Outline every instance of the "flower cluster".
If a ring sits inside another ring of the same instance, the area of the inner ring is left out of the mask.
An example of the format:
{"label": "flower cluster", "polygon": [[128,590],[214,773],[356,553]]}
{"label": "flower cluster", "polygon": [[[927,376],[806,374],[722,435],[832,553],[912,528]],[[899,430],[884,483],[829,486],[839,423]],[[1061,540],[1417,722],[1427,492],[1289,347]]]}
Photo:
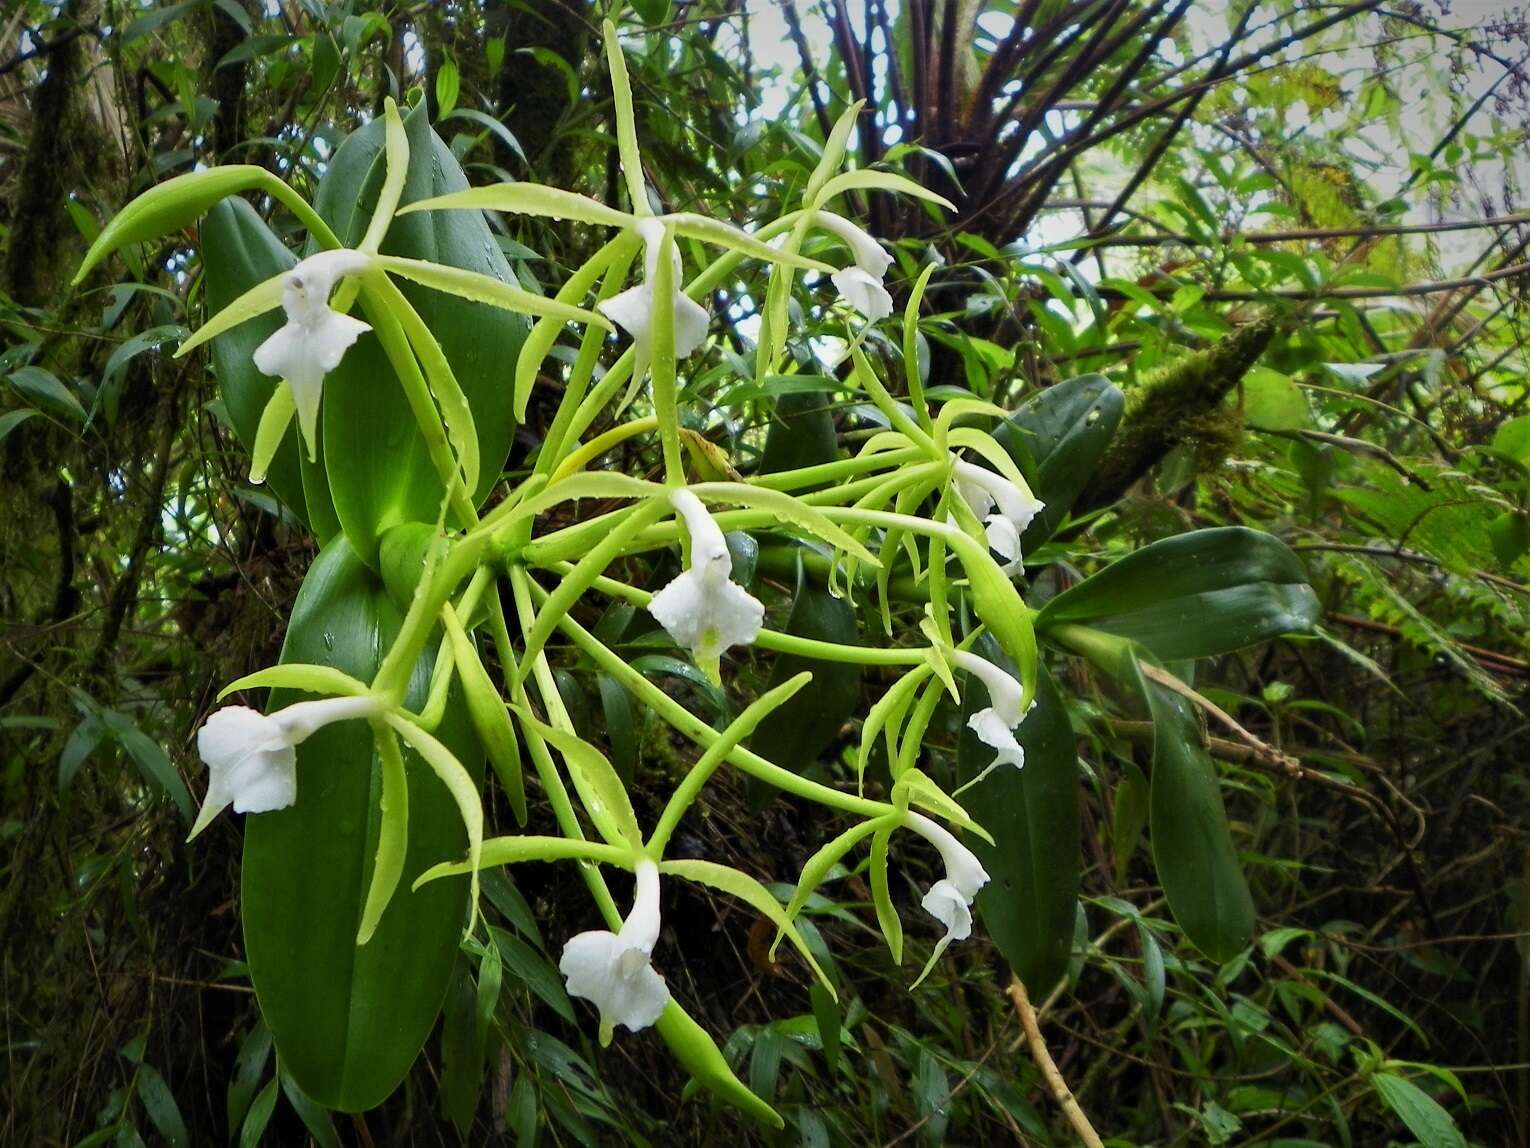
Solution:
{"label": "flower cluster", "polygon": [[[982,688],[988,705],[970,707],[969,728],[994,754],[969,784],[1026,760],[1017,734],[1036,690],[1035,639],[1013,578],[1022,571],[1021,539],[1042,507],[998,443],[957,417],[994,412],[970,401],[931,410],[912,354],[905,353],[908,403],[895,400],[855,337],[846,387],[866,393],[891,428],[853,457],[768,476],[741,476],[726,459],[694,478],[682,452],[680,364],[705,348],[710,324],[703,300],[746,258],[769,266],[755,367],[762,380],[781,365],[786,302],[796,270],[828,274],[842,301],[871,325],[892,316],[891,252],[828,205],[844,192],[870,187],[945,201],[890,172],[832,174],[841,161],[848,120],[826,152],[799,211],[752,232],[687,212],[653,215],[636,145],[620,51],[606,26],[630,212],[561,190],[520,182],[400,204],[409,147],[393,105],[387,106],[387,175],[371,226],[355,250],[332,244],[227,306],[184,345],[181,352],[280,305],[286,322],[254,351],[254,368],[280,381],[257,435],[255,475],[261,475],[294,416],[309,457],[332,469],[338,436],[320,435],[323,384],[362,337],[373,337],[392,366],[446,496],[406,614],[389,648],[362,652],[376,667],[367,682],[322,665],[287,664],[237,682],[334,695],[263,713],[238,705],[212,713],[197,737],[209,784],[193,837],[227,807],[254,815],[302,801],[300,747],[318,729],[366,718],[380,783],[378,843],[357,940],[365,944],[405,887],[469,873],[467,930],[475,929],[477,872],[488,865],[571,859],[586,863],[608,926],[568,938],[558,963],[570,994],[595,1004],[604,1044],[618,1027],[689,1030],[660,1019],[680,1007],[652,960],[660,935],[661,876],[699,883],[747,901],[821,973],[794,919],[829,863],[809,862],[787,907],[753,876],[706,860],[666,858],[667,842],[715,772],[726,765],[858,821],[830,852],[874,834],[879,918],[901,960],[901,932],[886,892],[887,840],[903,829],[933,844],[945,868],[919,902],[943,929],[917,985],[949,945],[972,935],[974,903],[991,878],[976,854],[930,814],[983,837],[983,828],[918,765],[942,693]],[[811,681],[806,671],[774,684],[715,729],[636,669],[572,610],[587,593],[609,596],[646,611],[722,697],[724,656],[747,659],[756,648],[816,661],[903,666],[905,675],[864,714],[862,753],[885,730],[893,785],[881,801],[744,748],[761,722]],[[569,325],[583,329],[581,352],[570,358],[558,409],[528,477],[507,483],[492,509],[479,513],[477,475],[501,460],[481,458],[474,409],[454,373],[454,354],[418,315],[391,278],[537,318],[514,369],[518,407]],[[829,589],[849,596],[874,582],[890,625],[889,570],[908,555],[928,645],[858,646],[767,627],[767,606],[748,589],[726,531],[786,534],[827,564]],[[486,274],[380,252],[396,213],[490,209],[575,221],[615,232],[555,299],[536,296]],[[621,780],[596,745],[574,732],[546,648],[558,634],[699,752],[646,833]],[[485,840],[480,786],[435,730],[458,698],[524,824],[521,771],[530,765],[551,801],[561,837],[518,834]],[[455,800],[467,834],[467,856],[407,875],[409,771],[429,768]],[[655,433],[662,456],[662,482],[594,466],[617,442]],[[634,558],[680,547],[681,571],[654,592],[624,580]],[[626,381],[630,400],[645,382],[651,411],[584,439]],[[954,617],[993,637],[1014,671],[978,655],[952,632]],[[619,918],[597,865],[633,873],[632,909]],[[850,263],[837,268],[801,254],[814,228],[849,250]],[[723,252],[688,283],[676,238]],[[493,680],[474,635],[494,644],[503,680]],[[905,331],[916,330],[922,278],[910,299]],[[417,707],[409,686],[428,675],[431,687]],[[607,339],[621,348],[614,363],[598,368]]]}

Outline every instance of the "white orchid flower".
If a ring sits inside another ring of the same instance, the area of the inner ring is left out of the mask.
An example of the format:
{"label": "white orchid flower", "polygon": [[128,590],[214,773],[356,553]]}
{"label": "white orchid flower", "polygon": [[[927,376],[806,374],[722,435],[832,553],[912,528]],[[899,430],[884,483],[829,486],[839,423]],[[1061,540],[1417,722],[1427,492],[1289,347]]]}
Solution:
{"label": "white orchid flower", "polygon": [[210,771],[205,802],[187,840],[197,837],[223,809],[231,805],[238,814],[266,812],[291,806],[296,799],[296,746],[319,729],[334,722],[371,716],[379,712],[379,703],[372,697],[342,697],[296,703],[268,716],[246,706],[225,706],[211,715],[197,734],[198,753]]}
{"label": "white orchid flower", "polygon": [[[654,306],[653,288],[664,231],[664,223],[657,217],[646,217],[636,222],[636,229],[645,244],[644,282],[599,303],[597,309],[628,332],[639,346],[639,357],[646,359],[650,341]],[[709,323],[708,312],[680,289],[682,266],[678,249],[671,249],[675,272],[674,317],[675,321],[674,348],[677,359],[685,358],[695,351],[705,339]]]}
{"label": "white orchid flower", "polygon": [[893,300],[883,285],[883,279],[893,260],[875,238],[847,219],[830,211],[818,211],[817,221],[845,242],[851,250],[855,265],[836,271],[830,278],[843,299],[868,320],[875,321],[891,316],[893,309]]}
{"label": "white orchid flower", "polygon": [[906,825],[931,842],[940,853],[946,869],[946,876],[933,883],[922,899],[921,906],[945,926],[946,932],[938,943],[916,985],[922,981],[949,943],[970,938],[972,926],[971,904],[978,892],[991,879],[974,854],[959,842],[953,834],[928,817],[909,811],[906,815]]}
{"label": "white orchid flower", "polygon": [[1004,569],[1007,574],[1018,570],[1022,564],[1021,537],[1037,514],[1046,507],[1044,503],[1000,474],[956,458],[954,462],[957,491],[976,516],[984,521],[989,548],[1006,560]]}
{"label": "white orchid flower", "polygon": [[951,655],[957,666],[980,679],[988,691],[990,705],[970,715],[967,724],[982,742],[998,751],[994,760],[969,785],[978,783],[993,769],[1002,764],[1013,764],[1017,769],[1025,765],[1025,755],[1013,732],[1029,711],[1021,709],[1023,689],[1020,682],[993,662],[967,651],[957,650]]}
{"label": "white orchid flower", "polygon": [[659,873],[654,861],[642,860],[635,869],[636,885],[633,906],[617,934],[603,929],[579,933],[566,943],[558,965],[571,995],[592,1001],[599,1009],[601,1045],[609,1044],[616,1024],[635,1032],[656,1023],[671,997],[664,978],[651,967],[650,958],[660,932]]}
{"label": "white orchid flower", "polygon": [[690,540],[690,566],[653,596],[647,608],[677,643],[689,649],[695,662],[714,683],[720,684],[720,655],[732,646],[753,643],[764,617],[764,605],[731,580],[732,562],[723,533],[698,499],[690,490],[678,489],[671,493],[671,503],[684,521]]}
{"label": "white orchid flower", "polygon": [[284,275],[282,304],[288,321],[261,344],[252,356],[260,372],[286,380],[292,391],[301,430],[311,461],[316,455],[317,420],[323,381],[328,373],[338,367],[346,351],[371,327],[367,323],[330,309],[328,299],[337,282],[345,276],[366,271],[372,265],[369,256],[357,251],[342,249],[319,252],[301,261]]}

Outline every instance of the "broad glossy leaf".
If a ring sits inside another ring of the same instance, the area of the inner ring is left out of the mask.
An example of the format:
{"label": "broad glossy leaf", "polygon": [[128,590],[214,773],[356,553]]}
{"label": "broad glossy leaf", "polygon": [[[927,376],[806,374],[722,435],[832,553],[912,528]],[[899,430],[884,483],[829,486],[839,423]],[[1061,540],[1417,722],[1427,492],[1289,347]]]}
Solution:
{"label": "broad glossy leaf", "polygon": [[1096,470],[1119,425],[1125,405],[1123,392],[1104,375],[1092,374],[1069,379],[1047,388],[1025,403],[994,434],[1017,462],[1036,496],[1047,505],[1022,536],[1023,549],[1031,550],[1047,540],[1057,529]]}
{"label": "broad glossy leaf", "polygon": [[[407,521],[435,522],[444,491],[401,387],[375,334],[363,336],[324,382],[323,449],[339,518],[359,555],[375,564],[379,536],[388,526]],[[471,302],[414,284],[400,287],[442,347],[473,413],[481,461],[476,498],[480,503],[500,476],[514,427],[508,371],[529,328],[525,318],[483,303]],[[481,213],[474,211],[410,213],[396,218],[381,247],[385,254],[445,264],[512,284],[516,281]],[[351,135],[337,151],[317,194],[315,207],[347,245],[359,243],[384,179],[384,122],[379,118]],[[466,180],[450,150],[431,130],[422,105],[404,118],[411,156],[401,202],[407,204],[467,188]]]}
{"label": "broad glossy leaf", "polygon": [[[987,931],[1021,980],[1036,994],[1045,994],[1065,973],[1074,926],[1079,880],[1079,773],[1074,732],[1061,696],[1045,667],[1040,665],[1036,705],[1015,733],[1027,756],[1022,770],[1003,764],[959,797],[963,804],[994,836],[993,846],[974,838],[969,843],[992,878],[978,894],[976,905]],[[958,773],[964,780],[976,776],[993,761],[994,751],[964,725],[958,753]],[[986,635],[975,647],[980,655],[1013,673],[1013,665]],[[969,679],[964,694],[964,717],[988,704],[981,686]]]}
{"label": "broad glossy leaf", "polygon": [[1037,619],[1037,630],[1064,623],[1079,623],[1139,642],[1158,658],[1167,661],[1224,654],[1285,633],[1309,631],[1321,609],[1300,560],[1289,548],[1269,534],[1239,526],[1195,531],[1158,541],[1125,557],[1048,602]]}
{"label": "broad glossy leaf", "polygon": [[1255,924],[1254,907],[1229,830],[1216,769],[1204,747],[1196,717],[1187,699],[1144,677],[1140,687],[1147,697],[1154,724],[1153,760],[1150,779],[1150,836],[1156,869],[1172,913],[1188,939],[1207,956],[1221,963],[1231,959],[1249,944]]}
{"label": "broad glossy leaf", "polygon": [[[257,999],[286,1066],[303,1091],[326,1107],[358,1112],[382,1102],[402,1080],[436,1020],[466,918],[468,882],[460,877],[437,881],[413,892],[412,883],[431,863],[463,854],[465,836],[458,808],[438,777],[413,753],[405,749],[410,824],[399,887],[367,946],[354,943],[377,850],[381,777],[371,732],[363,722],[346,722],[321,729],[298,748],[298,800],[291,808],[247,818],[242,876],[243,916],[246,948]],[[284,661],[326,664],[368,681],[401,622],[398,609],[343,536],[330,542],[310,570],[294,609],[283,652]],[[460,698],[454,694],[436,734],[481,781],[482,760]],[[417,708],[427,693],[435,652],[429,649],[417,665],[406,704]],[[269,703],[273,710],[304,697],[279,689]]]}
{"label": "broad glossy leaf", "polygon": [[[248,203],[232,197],[211,207],[201,225],[201,242],[207,313],[216,314],[247,290],[289,269],[297,261]],[[211,353],[219,390],[234,430],[244,448],[253,454],[261,417],[279,381],[258,371],[252,359],[255,349],[284,323],[283,313],[279,309],[241,324],[213,339]],[[289,425],[267,468],[266,484],[284,504],[312,528],[323,544],[338,530],[322,466],[306,467],[294,421]]]}

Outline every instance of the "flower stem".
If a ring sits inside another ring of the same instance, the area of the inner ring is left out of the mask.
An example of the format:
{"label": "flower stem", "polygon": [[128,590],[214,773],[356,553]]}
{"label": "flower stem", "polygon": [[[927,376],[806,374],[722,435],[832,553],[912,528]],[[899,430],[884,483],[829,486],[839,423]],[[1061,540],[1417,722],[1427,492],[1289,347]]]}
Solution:
{"label": "flower stem", "polygon": [[647,855],[656,861],[662,860],[664,848],[685,813],[696,800],[707,781],[739,743],[749,736],[765,717],[795,694],[811,680],[811,672],[802,672],[765,693],[744,709],[708,747],[672,793],[645,848]]}
{"label": "flower stem", "polygon": [[[866,647],[803,637],[762,627],[752,644],[759,647],[815,660],[862,665],[916,665],[925,662],[925,652],[918,648],[888,648]],[[589,588],[645,609],[654,594],[602,574],[589,583]],[[549,567],[555,572],[566,576],[574,570],[573,563],[559,562]]]}
{"label": "flower stem", "polygon": [[[532,759],[560,829],[566,838],[583,841],[585,837],[566,787],[545,743],[535,730],[523,724],[522,729]],[[529,699],[519,672],[497,595],[491,595],[491,620],[496,648],[512,687],[513,698],[518,705],[529,707]],[[550,724],[558,728],[573,728],[543,652],[533,658],[533,670]],[[621,926],[622,914],[596,865],[580,863],[579,869],[604,919],[613,931]],[[519,620],[523,630],[535,619],[529,590],[535,586],[523,568],[512,565],[508,571]]]}
{"label": "flower stem", "polygon": [[[699,745],[708,746],[722,736],[666,694],[571,618],[565,616],[559,620],[559,627],[601,668],[611,674],[677,730]],[[751,775],[787,792],[830,807],[863,816],[878,816],[892,811],[893,807],[886,803],[854,796],[793,773],[742,747],[736,747],[727,754],[728,760]],[[532,592],[545,599],[546,594],[533,585]]]}

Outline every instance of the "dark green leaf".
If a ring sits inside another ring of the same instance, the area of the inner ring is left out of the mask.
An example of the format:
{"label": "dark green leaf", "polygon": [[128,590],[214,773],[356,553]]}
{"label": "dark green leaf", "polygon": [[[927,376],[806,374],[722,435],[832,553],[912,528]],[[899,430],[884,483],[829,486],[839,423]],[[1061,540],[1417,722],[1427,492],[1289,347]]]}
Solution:
{"label": "dark green leaf", "polygon": [[263,1142],[265,1130],[274,1111],[278,1093],[278,1080],[274,1075],[251,1106],[240,1131],[239,1143],[241,1148],[259,1148]]}
{"label": "dark green leaf", "polygon": [[[437,881],[411,893],[412,881],[440,858],[462,854],[466,839],[457,807],[445,787],[412,751],[405,751],[409,789],[409,838],[400,885],[367,946],[354,943],[376,853],[380,819],[377,796],[381,770],[365,723],[344,721],[318,731],[298,748],[298,801],[290,808],[247,819],[242,874],[245,943],[257,998],[286,1068],[306,1094],[327,1107],[358,1112],[382,1102],[403,1078],[435,1022],[466,918],[466,878]],[[282,661],[329,665],[368,681],[396,632],[401,616],[379,581],[365,568],[342,536],[327,545],[305,579],[288,630]],[[454,694],[436,735],[478,779],[484,764],[459,697]],[[427,694],[435,650],[427,650],[416,668],[407,705],[418,709]],[[274,691],[271,709],[297,699],[290,691]]]}
{"label": "dark green leaf", "polygon": [[264,1022],[258,1018],[242,1041],[236,1058],[234,1075],[229,1084],[227,1095],[228,1126],[230,1130],[239,1128],[251,1106],[265,1069],[273,1043],[270,1031]]}
{"label": "dark green leaf", "polygon": [[189,823],[194,815],[193,803],[185,784],[160,744],[146,735],[124,716],[113,711],[102,711],[102,720],[107,724],[146,784],[152,789],[173,801],[184,819]]}
{"label": "dark green leaf", "polygon": [[1149,818],[1149,784],[1141,770],[1130,762],[1123,766],[1121,778],[1115,790],[1112,812],[1112,845],[1115,856],[1116,877],[1118,884],[1124,882],[1130,860]]}
{"label": "dark green leaf", "polygon": [[37,415],[38,411],[30,409],[20,409],[7,412],[0,416],[0,442],[4,441],[7,436],[20,424]]}
{"label": "dark green leaf", "polygon": [[834,461],[838,455],[837,438],[830,395],[822,391],[782,393],[777,398],[760,465],[760,473],[777,473]]}
{"label": "dark green leaf", "polygon": [[33,365],[22,366],[9,374],[8,380],[18,393],[30,400],[41,410],[83,422],[87,416],[84,408],[74,393],[51,372]]}
{"label": "dark green leaf", "polygon": [[471,973],[471,964],[465,955],[458,956],[444,1004],[441,1037],[441,1081],[439,1097],[442,1111],[465,1135],[471,1126],[480,1095],[483,1065],[476,1036],[475,1002],[476,992]]}
{"label": "dark green leaf", "polygon": [[1169,661],[1228,653],[1284,633],[1309,631],[1321,609],[1299,558],[1274,536],[1238,526],[1195,531],[1155,542],[1119,560],[1048,602],[1036,620],[1039,632],[1063,623],[1080,623],[1142,643],[1158,659]]}
{"label": "dark green leaf", "polygon": [[517,937],[502,929],[490,928],[490,934],[503,959],[504,971],[519,980],[567,1021],[574,1024],[576,1017],[558,971],[547,958]]}
{"label": "dark green leaf", "polygon": [[831,1076],[837,1071],[841,1039],[842,1021],[838,1003],[834,1000],[826,986],[815,980],[810,989],[812,1007],[822,1050]]}
{"label": "dark green leaf", "polygon": [[97,715],[92,713],[86,715],[76,726],[69,736],[61,753],[58,766],[58,788],[61,793],[66,790],[80,767],[100,743],[107,731],[105,725]]}
{"label": "dark green leaf", "polygon": [[168,1085],[161,1074],[149,1064],[140,1064],[137,1071],[137,1095],[151,1121],[164,1139],[173,1148],[189,1148],[191,1140],[179,1107]]}
{"label": "dark green leaf", "polygon": [[281,1070],[279,1065],[279,1075],[282,1091],[319,1148],[340,1148],[340,1143],[329,1114],[311,1098],[306,1095],[289,1073]]}
{"label": "dark green leaf", "polygon": [[1094,474],[1120,422],[1124,408],[1123,392],[1102,375],[1083,375],[1048,387],[1016,410],[1009,420],[994,433],[1016,461],[1037,496],[1047,505],[1021,538],[1024,550],[1033,550],[1053,534]]}
{"label": "dark green leaf", "polygon": [[1254,908],[1230,834],[1216,770],[1202,743],[1200,727],[1187,699],[1146,678],[1141,681],[1155,722],[1151,785],[1150,834],[1156,868],[1173,916],[1191,942],[1212,960],[1228,962],[1250,943],[1255,923]]}
{"label": "dark green leaf", "polygon": [[[359,555],[370,564],[375,563],[381,523],[436,521],[444,490],[403,392],[374,333],[363,336],[324,382],[323,451],[337,514]],[[481,461],[477,500],[481,502],[499,479],[514,429],[513,394],[505,379],[529,327],[522,316],[411,284],[400,287],[440,343],[473,413]],[[382,247],[383,253],[444,264],[486,275],[512,285],[517,282],[482,214],[474,211],[420,212],[395,218]],[[379,117],[351,135],[337,151],[319,188],[314,206],[346,244],[355,244],[363,235],[384,178],[383,119]],[[466,189],[467,182],[455,157],[430,128],[423,104],[404,117],[411,157],[400,205]]]}
{"label": "dark green leaf", "polygon": [[[1073,933],[1079,877],[1079,774],[1074,735],[1062,697],[1045,668],[1040,666],[1035,707],[1015,733],[1027,756],[1023,769],[1001,764],[983,781],[960,795],[963,806],[995,839],[992,847],[974,836],[969,843],[990,874],[991,880],[979,893],[976,904],[987,931],[1021,980],[1039,997],[1063,976]],[[964,725],[957,760],[962,779],[971,779],[991,763],[995,754]],[[975,647],[977,653],[1013,673],[1013,665],[986,634]],[[966,715],[989,704],[980,684],[969,679],[963,691]]]}
{"label": "dark green leaf", "polygon": [[638,760],[639,741],[636,717],[632,698],[624,686],[608,673],[601,672],[596,675],[612,765],[622,782],[628,786],[632,783]]}

